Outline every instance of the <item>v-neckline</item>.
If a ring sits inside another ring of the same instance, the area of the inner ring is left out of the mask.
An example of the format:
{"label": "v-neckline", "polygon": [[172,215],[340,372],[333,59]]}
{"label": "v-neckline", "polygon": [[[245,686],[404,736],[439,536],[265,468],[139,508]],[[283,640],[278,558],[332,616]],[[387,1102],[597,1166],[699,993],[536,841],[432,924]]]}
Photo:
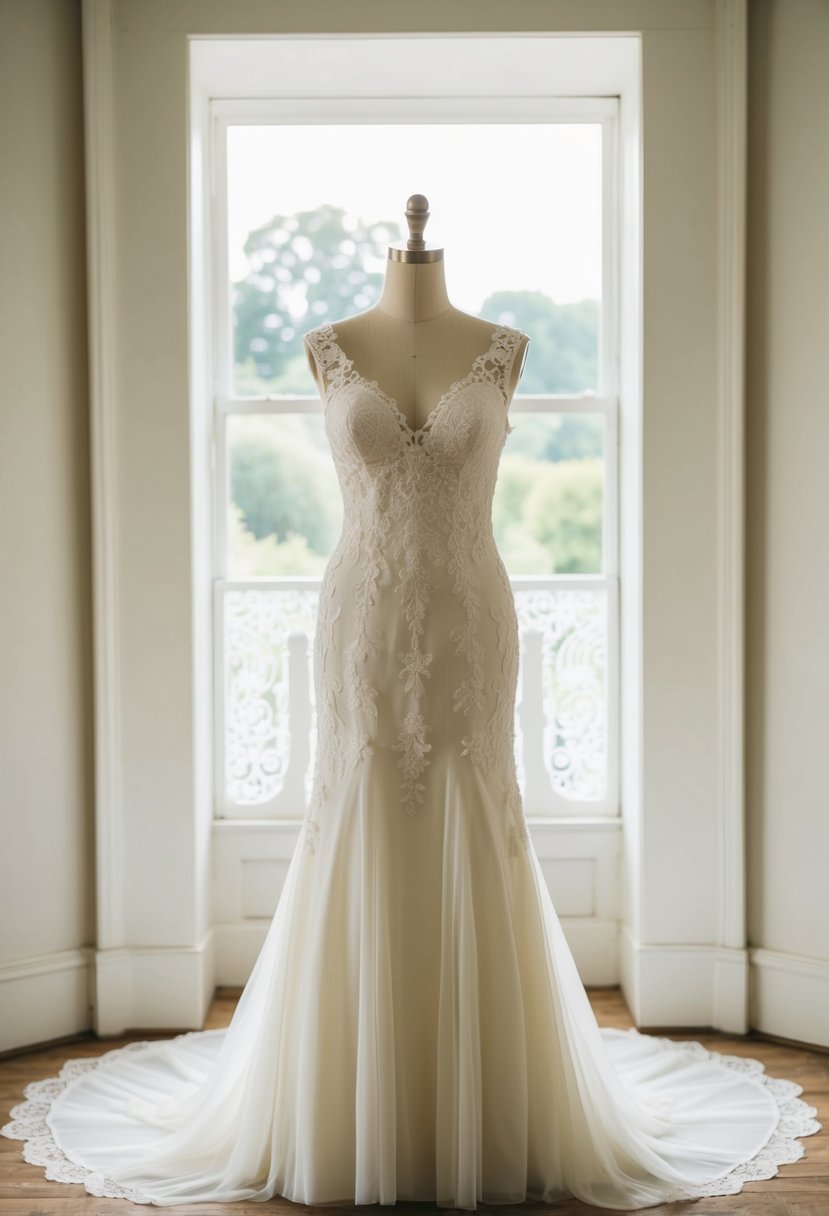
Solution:
{"label": "v-neckline", "polygon": [[472,380],[482,364],[491,356],[499,336],[508,332],[507,326],[499,326],[492,332],[488,349],[476,356],[469,371],[446,390],[429,413],[423,425],[417,428],[412,428],[396,399],[386,392],[376,380],[369,380],[356,369],[352,360],[343,351],[332,323],[326,322],[320,326],[320,331],[324,332],[330,344],[334,346],[342,363],[343,374],[340,380],[341,384],[349,376],[349,382],[356,381],[373,391],[388,405],[398,421],[401,428],[410,439],[415,440],[428,434],[438,413],[459,390]]}

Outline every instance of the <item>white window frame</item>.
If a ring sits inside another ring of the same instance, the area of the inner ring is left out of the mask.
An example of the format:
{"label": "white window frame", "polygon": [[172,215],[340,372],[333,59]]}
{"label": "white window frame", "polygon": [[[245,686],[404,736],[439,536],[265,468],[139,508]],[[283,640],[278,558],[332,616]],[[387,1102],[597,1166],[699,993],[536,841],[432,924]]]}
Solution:
{"label": "white window frame", "polygon": [[[619,103],[616,97],[421,97],[411,98],[213,99],[209,111],[211,191],[209,247],[211,252],[212,358],[209,381],[213,384],[212,442],[213,448],[213,644],[214,816],[218,821],[241,820],[296,822],[304,813],[304,807],[290,816],[268,814],[268,804],[238,806],[227,800],[225,786],[225,702],[224,603],[227,592],[273,588],[315,590],[322,576],[260,577],[253,580],[229,579],[226,568],[229,473],[225,442],[228,417],[247,414],[322,413],[318,396],[272,395],[234,396],[233,320],[230,293],[228,217],[227,128],[232,125],[342,124],[369,123],[600,123],[602,127],[602,285],[598,361],[598,392],[575,395],[520,393],[520,386],[510,406],[511,417],[522,413],[601,414],[604,420],[604,463],[603,572],[590,575],[509,576],[514,592],[535,588],[604,591],[606,606],[605,722],[607,754],[607,785],[603,800],[560,799],[551,788],[542,757],[530,757],[534,770],[533,788],[551,790],[543,807],[525,798],[525,811],[534,823],[616,818],[620,816],[619,580],[619,253]],[[519,682],[533,679],[522,666]]]}

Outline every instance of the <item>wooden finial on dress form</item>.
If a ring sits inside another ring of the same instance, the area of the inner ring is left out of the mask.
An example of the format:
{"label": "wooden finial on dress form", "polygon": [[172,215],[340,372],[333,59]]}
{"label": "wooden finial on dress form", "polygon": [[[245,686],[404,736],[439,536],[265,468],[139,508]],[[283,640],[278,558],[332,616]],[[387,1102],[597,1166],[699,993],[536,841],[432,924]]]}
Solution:
{"label": "wooden finial on dress form", "polygon": [[428,199],[423,194],[412,194],[407,201],[405,214],[409,230],[409,237],[407,241],[400,240],[388,246],[388,257],[390,261],[412,264],[424,264],[442,261],[444,256],[444,248],[428,245],[424,238],[424,230],[430,216],[428,208]]}
{"label": "wooden finial on dress form", "polygon": [[407,199],[406,218],[410,233],[406,248],[412,250],[423,250],[426,246],[423,234],[430,215],[428,208],[428,199],[423,194],[414,194]]}

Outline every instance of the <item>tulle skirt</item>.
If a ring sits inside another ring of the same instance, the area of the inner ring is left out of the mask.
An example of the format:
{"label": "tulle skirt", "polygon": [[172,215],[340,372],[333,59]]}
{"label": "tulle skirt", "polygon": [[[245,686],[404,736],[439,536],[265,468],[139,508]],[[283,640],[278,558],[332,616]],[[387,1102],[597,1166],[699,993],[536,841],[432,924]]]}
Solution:
{"label": "tulle skirt", "polygon": [[359,768],[326,802],[318,834],[303,826],[264,945],[228,1027],[127,1045],[92,1060],[69,1060],[59,1078],[31,1083],[3,1134],[27,1140],[23,1154],[60,1181],[82,1181],[89,1192],[163,1206],[186,1202],[265,1200],[277,1195],[305,1204],[425,1201],[458,1208],[575,1196],[593,1205],[628,1210],[676,1199],[738,1192],[746,1178],[771,1177],[779,1164],[804,1155],[798,1138],[820,1129],[794,1082],[769,1078],[757,1061],[710,1052],[701,1045],[598,1026],[564,936],[531,841],[514,842],[498,799],[476,769],[436,750],[434,778],[444,801],[410,817],[390,802],[399,789],[399,770],[381,754]]}

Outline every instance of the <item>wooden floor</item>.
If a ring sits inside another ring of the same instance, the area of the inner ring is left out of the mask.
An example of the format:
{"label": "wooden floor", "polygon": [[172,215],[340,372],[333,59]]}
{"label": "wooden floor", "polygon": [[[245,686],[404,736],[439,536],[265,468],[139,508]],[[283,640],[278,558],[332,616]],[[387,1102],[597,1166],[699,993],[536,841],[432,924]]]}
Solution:
{"label": "wooden floor", "polygon": [[[740,1195],[691,1201],[640,1209],[656,1216],[829,1216],[829,1054],[810,1051],[753,1037],[731,1038],[718,1034],[688,1033],[668,1036],[697,1039],[710,1049],[762,1059],[769,1075],[793,1079],[804,1087],[803,1099],[816,1107],[824,1130],[803,1140],[807,1155],[795,1164],[781,1166],[777,1178],[764,1182],[746,1184]],[[89,1196],[81,1184],[45,1182],[42,1168],[26,1164],[21,1157],[22,1142],[0,1137],[0,1216],[130,1216],[157,1211],[193,1216],[229,1216],[239,1213],[255,1216],[279,1212],[309,1212],[309,1208],[277,1197],[268,1203],[192,1204],[163,1208]],[[0,1123],[7,1123],[10,1107],[22,1100],[23,1087],[31,1080],[56,1075],[66,1059],[93,1056],[137,1038],[166,1037],[144,1034],[100,1041],[91,1035],[0,1059]],[[633,1025],[619,989],[593,989],[588,993],[600,1025],[627,1027]],[[602,1210],[571,1199],[552,1204],[528,1203],[501,1208],[482,1204],[478,1211],[489,1214],[530,1209],[566,1216],[594,1216]],[[207,1027],[228,1025],[239,991],[219,990],[211,1008]],[[388,1212],[392,1205],[327,1205],[318,1211],[354,1212],[355,1216]],[[440,1211],[434,1204],[399,1203],[395,1209],[407,1213],[434,1213]]]}

